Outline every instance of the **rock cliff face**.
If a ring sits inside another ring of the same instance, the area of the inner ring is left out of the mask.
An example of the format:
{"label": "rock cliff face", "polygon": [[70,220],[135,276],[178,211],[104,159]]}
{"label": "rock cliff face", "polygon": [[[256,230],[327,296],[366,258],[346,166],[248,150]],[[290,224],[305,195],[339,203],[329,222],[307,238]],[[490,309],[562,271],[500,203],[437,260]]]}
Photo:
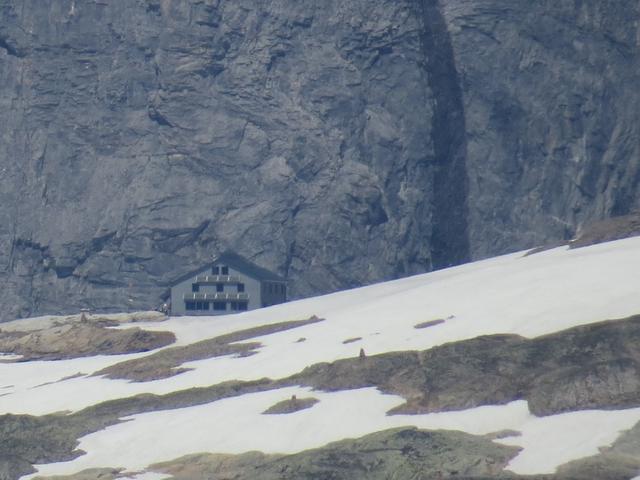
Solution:
{"label": "rock cliff face", "polygon": [[496,0],[354,0],[350,1],[150,0],[119,2],[60,0],[46,2],[6,0],[0,8],[0,319],[73,310],[85,305],[100,310],[155,306],[171,279],[203,263],[220,250],[232,249],[290,279],[293,296],[319,293],[431,269],[572,236],[585,221],[626,213],[638,205],[638,6],[615,0],[535,2]]}

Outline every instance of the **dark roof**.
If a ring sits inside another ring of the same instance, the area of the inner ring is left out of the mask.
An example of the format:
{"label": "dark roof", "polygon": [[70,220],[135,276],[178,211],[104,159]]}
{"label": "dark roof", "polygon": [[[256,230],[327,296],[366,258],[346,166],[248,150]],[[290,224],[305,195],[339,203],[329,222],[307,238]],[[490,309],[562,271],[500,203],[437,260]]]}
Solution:
{"label": "dark roof", "polygon": [[264,281],[285,282],[286,280],[273,272],[259,266],[234,252],[227,252],[223,253],[207,264],[185,274],[171,282],[171,286],[176,285],[194,276],[210,269],[214,266],[222,264],[233,268],[259,281]]}
{"label": "dark roof", "polygon": [[213,265],[218,264],[225,264],[232,267],[258,280],[283,282],[286,280],[273,272],[259,266],[234,252],[228,251],[217,257],[212,263]]}

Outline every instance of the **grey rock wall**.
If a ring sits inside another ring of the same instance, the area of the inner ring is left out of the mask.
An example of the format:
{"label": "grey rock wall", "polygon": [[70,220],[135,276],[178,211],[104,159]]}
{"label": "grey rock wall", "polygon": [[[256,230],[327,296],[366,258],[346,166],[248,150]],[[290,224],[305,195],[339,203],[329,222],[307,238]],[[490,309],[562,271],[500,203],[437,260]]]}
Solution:
{"label": "grey rock wall", "polygon": [[102,311],[154,307],[171,279],[205,262],[221,250],[232,249],[288,278],[293,296],[316,294],[410,274],[573,236],[582,223],[637,208],[638,146],[638,4],[621,1],[403,0],[146,0],[105,2],[85,0],[2,0],[0,10],[0,320],[40,313],[63,313],[87,306]]}
{"label": "grey rock wall", "polygon": [[533,2],[524,0],[441,1],[453,47],[459,80],[463,89],[466,133],[466,169],[469,180],[469,241],[473,258],[540,245],[557,239],[572,238],[583,225],[594,220],[627,213],[639,207],[638,183],[640,179],[639,90],[640,2],[618,0],[542,0]]}

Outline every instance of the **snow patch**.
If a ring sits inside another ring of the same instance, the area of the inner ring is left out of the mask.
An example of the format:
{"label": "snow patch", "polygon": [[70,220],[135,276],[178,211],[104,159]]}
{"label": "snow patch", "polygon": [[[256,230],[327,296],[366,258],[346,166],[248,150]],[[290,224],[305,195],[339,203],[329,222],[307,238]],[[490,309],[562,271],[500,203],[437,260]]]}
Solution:
{"label": "snow patch", "polygon": [[507,469],[517,474],[553,474],[558,466],[573,460],[599,454],[599,448],[612,445],[621,433],[640,421],[640,408],[613,411],[593,410],[572,412],[545,417],[532,417],[519,428],[521,435],[517,437],[510,437],[494,440],[498,443],[523,447],[523,451],[508,464]]}
{"label": "snow patch", "polygon": [[0,353],[0,362],[5,361],[9,361],[18,360],[24,357],[21,355],[6,353]]}
{"label": "snow patch", "polygon": [[[526,401],[516,401],[501,406],[484,406],[466,410],[418,415],[386,415],[387,411],[403,403],[399,396],[383,394],[373,388],[334,392],[318,392],[304,387],[291,387],[282,389],[250,394],[192,407],[133,415],[122,420],[127,421],[81,438],[78,448],[88,453],[68,462],[36,466],[39,475],[66,475],[89,468],[124,468],[129,471],[139,471],[151,464],[201,452],[237,454],[253,450],[269,453],[294,453],[323,446],[331,442],[348,438],[355,438],[386,429],[409,426],[432,430],[457,430],[477,435],[483,435],[504,430],[520,431],[522,435],[498,439],[498,443],[519,446],[524,448],[507,467],[519,475],[552,473],[561,464],[598,453],[598,448],[612,444],[621,431],[640,420],[640,409],[616,411],[583,411],[538,418],[529,413]],[[320,401],[313,408],[284,415],[262,415],[263,411],[275,403],[294,394],[299,397],[311,394]],[[122,449],[123,444],[133,448]]]}

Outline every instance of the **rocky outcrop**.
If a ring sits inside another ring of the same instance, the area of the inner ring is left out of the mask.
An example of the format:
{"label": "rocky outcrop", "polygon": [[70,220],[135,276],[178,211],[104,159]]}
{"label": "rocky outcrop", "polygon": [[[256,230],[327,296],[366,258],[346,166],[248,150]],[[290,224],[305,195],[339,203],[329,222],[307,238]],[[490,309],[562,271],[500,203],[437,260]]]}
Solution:
{"label": "rocky outcrop", "polygon": [[582,326],[530,340],[514,335],[492,335],[447,344],[421,352],[394,352],[362,358],[347,359],[313,365],[285,381],[289,384],[308,385],[318,389],[332,391],[375,386],[383,391],[403,396],[408,402],[389,413],[422,413],[465,409],[485,405],[505,404],[515,400],[526,399],[532,413],[539,416],[550,415],[574,410],[628,408],[640,406],[640,316],[627,319]]}
{"label": "rocky outcrop", "polygon": [[484,256],[570,238],[585,221],[626,213],[638,204],[638,8],[615,0],[589,0],[574,3],[440,0],[275,1],[261,4],[248,0],[144,0],[122,4],[68,0],[26,3],[10,0],[0,5],[0,105],[0,318],[4,320],[40,313],[67,313],[84,306],[103,311],[156,307],[171,280],[229,247],[288,278],[293,296],[316,294],[436,268]]}
{"label": "rocky outcrop", "polygon": [[[374,433],[360,438],[335,442],[324,447],[291,455],[266,455],[259,452],[250,452],[238,455],[208,454],[194,454],[151,466],[148,471],[167,473],[172,480],[215,478],[243,480],[320,479],[384,479],[393,478],[399,480],[432,479],[487,480],[493,479],[564,480],[629,480],[635,477],[640,465],[638,445],[640,425],[625,433],[608,449],[604,449],[600,454],[563,465],[555,474],[520,476],[503,470],[508,461],[517,454],[518,449],[494,443],[488,438],[450,431],[426,431],[413,428],[401,428]],[[90,469],[73,475],[45,477],[36,477],[43,480],[116,480],[124,475],[119,469]]]}
{"label": "rocky outcrop", "polygon": [[295,396],[289,399],[281,401],[273,405],[263,412],[263,414],[274,415],[288,414],[307,409],[319,402],[316,398],[311,397],[301,398],[296,398]]}
{"label": "rocky outcrop", "polygon": [[267,480],[304,479],[365,480],[451,478],[481,479],[488,478],[499,472],[517,452],[517,448],[498,445],[486,439],[457,432],[438,431],[434,432],[406,428],[385,431],[365,436],[359,439],[336,442],[319,449],[286,456],[270,456],[253,452],[242,455],[192,455],[170,462],[153,466],[151,470],[169,473],[174,480],[217,477],[244,480],[256,479]]}
{"label": "rocky outcrop", "polygon": [[107,328],[102,325],[85,322],[73,322],[33,331],[12,331],[8,332],[0,331],[0,353],[19,356],[19,361],[38,360],[56,360],[96,355],[112,355],[148,351],[171,344],[175,341],[175,335],[170,332],[147,331],[140,328],[115,329]]}
{"label": "rocky outcrop", "polygon": [[[525,398],[532,413],[539,416],[589,409],[621,409],[640,406],[640,316],[627,319],[582,326],[530,340],[511,335],[495,335],[447,344],[422,352],[394,352],[313,365],[289,378],[226,382],[205,387],[185,389],[161,395],[145,394],[103,402],[72,413],[51,414],[38,417],[26,415],[0,415],[0,475],[12,480],[32,471],[33,464],[65,461],[82,454],[77,448],[79,438],[120,422],[134,414],[187,407],[289,386],[305,385],[329,392],[375,386],[384,392],[400,395],[408,401],[388,414],[410,414],[465,409],[485,405],[503,404]],[[481,438],[459,433],[419,432],[396,438],[396,433],[382,432],[372,435],[388,446],[404,438],[406,447],[377,450],[382,456],[375,455],[367,445],[372,436],[279,459],[259,455],[259,464],[251,463],[251,472],[259,467],[259,479],[270,478],[271,472],[305,472],[327,455],[345,462],[327,462],[326,475],[339,475],[330,478],[355,478],[361,474],[366,478],[386,478],[389,469],[402,459],[409,469],[396,478],[415,478],[412,468],[440,470],[444,477],[469,478],[504,478],[503,465],[516,451],[489,441],[509,432],[495,432],[493,436]],[[246,354],[245,348],[257,348],[258,343],[238,343],[254,337],[318,321],[314,318],[300,322],[288,322],[244,330],[189,346],[168,348],[139,360],[124,362],[97,373],[119,378],[146,380],[179,374],[181,363],[229,353]],[[600,455],[567,465],[556,475],[538,477],[549,479],[584,479],[597,478],[630,480],[629,472],[640,467],[638,453],[640,426],[636,426]],[[281,401],[265,412],[285,414],[313,406],[317,399],[304,397]],[[457,439],[435,448],[428,447],[430,439]],[[201,467],[207,469],[216,456],[205,456]],[[443,453],[454,462],[443,468]],[[286,470],[270,470],[275,463]],[[195,475],[190,478],[205,478],[205,473]],[[233,464],[243,458],[230,457]],[[180,470],[171,470],[180,479]],[[184,465],[178,460],[173,466]]]}
{"label": "rocky outcrop", "polygon": [[597,222],[588,225],[578,233],[577,237],[569,243],[571,248],[578,248],[640,235],[640,212],[634,212],[630,214],[612,218]]}

